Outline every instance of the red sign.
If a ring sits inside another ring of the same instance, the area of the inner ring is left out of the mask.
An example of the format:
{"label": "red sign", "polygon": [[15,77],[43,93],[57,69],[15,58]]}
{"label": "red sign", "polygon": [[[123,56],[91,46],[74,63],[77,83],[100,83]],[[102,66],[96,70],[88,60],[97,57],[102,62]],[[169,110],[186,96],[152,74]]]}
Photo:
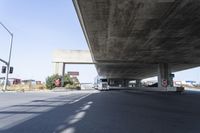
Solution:
{"label": "red sign", "polygon": [[162,81],[162,85],[163,87],[167,87],[168,83],[167,84],[167,80],[163,79]]}
{"label": "red sign", "polygon": [[61,87],[61,79],[56,79],[54,82],[56,87]]}

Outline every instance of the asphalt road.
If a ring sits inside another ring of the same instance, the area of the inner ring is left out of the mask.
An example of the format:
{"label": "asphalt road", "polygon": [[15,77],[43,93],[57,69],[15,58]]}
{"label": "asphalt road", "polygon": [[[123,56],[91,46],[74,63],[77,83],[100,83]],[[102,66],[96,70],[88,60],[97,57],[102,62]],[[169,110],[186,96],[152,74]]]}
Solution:
{"label": "asphalt road", "polygon": [[145,92],[131,91],[125,90],[127,91],[107,91],[103,92],[93,91],[57,92],[50,92],[46,93],[42,92],[16,93],[8,92],[10,93],[0,93],[0,133],[61,133],[59,132],[68,133],[200,133],[200,92],[186,92],[181,94],[167,93]]}

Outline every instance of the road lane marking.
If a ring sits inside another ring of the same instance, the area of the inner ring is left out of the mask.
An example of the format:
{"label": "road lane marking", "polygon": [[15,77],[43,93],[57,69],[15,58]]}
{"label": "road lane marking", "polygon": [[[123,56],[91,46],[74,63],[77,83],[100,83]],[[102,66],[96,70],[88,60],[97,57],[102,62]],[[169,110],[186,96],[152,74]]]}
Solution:
{"label": "road lane marking", "polygon": [[92,94],[88,94],[86,95],[85,95],[81,97],[78,99],[74,100],[74,101],[69,103],[69,104],[73,104],[80,101],[81,100],[89,96],[90,95]]}

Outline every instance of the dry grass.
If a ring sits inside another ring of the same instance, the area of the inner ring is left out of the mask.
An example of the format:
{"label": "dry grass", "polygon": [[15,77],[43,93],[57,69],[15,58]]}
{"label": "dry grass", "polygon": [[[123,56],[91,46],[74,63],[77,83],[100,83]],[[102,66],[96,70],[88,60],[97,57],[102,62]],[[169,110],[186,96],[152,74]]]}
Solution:
{"label": "dry grass", "polygon": [[[46,88],[45,84],[37,85],[30,85],[32,84],[28,85],[24,85],[21,84],[17,85],[12,85],[7,87],[7,90],[12,91],[33,91],[46,90]],[[0,87],[1,88],[3,88],[3,86]]]}

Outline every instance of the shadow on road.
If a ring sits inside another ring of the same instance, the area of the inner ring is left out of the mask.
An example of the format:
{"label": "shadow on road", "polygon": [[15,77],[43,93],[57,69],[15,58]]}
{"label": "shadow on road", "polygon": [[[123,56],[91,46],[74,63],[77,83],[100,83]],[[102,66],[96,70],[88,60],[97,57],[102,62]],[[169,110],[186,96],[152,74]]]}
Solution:
{"label": "shadow on road", "polygon": [[[93,94],[81,100],[74,103],[73,103],[69,100],[65,100],[68,98],[63,96],[52,99],[43,100],[31,101],[33,102],[29,104],[31,105],[16,105],[11,107],[16,107],[23,108],[25,107],[30,109],[23,111],[0,111],[0,114],[15,115],[15,116],[21,114],[21,116],[28,114],[36,114],[38,115],[34,117],[23,122],[17,122],[19,123],[14,126],[3,130],[0,130],[1,133],[48,133],[56,132],[55,133],[64,131],[66,132],[71,131],[69,132],[74,132],[75,129],[73,125],[77,123],[83,119],[87,112],[92,106],[92,104],[95,102],[92,100],[94,96],[99,94]],[[31,108],[37,108],[37,110],[41,110],[39,108],[44,108],[49,107],[53,108],[47,111],[42,110],[43,111],[32,111],[33,109]],[[62,104],[64,102],[67,104]],[[50,105],[47,104],[50,103]],[[56,105],[53,104],[56,103]],[[38,105],[36,104],[39,103]]]}
{"label": "shadow on road", "polygon": [[[138,133],[185,133],[199,133],[200,129],[199,125],[200,123],[200,114],[199,116],[200,108],[200,93],[195,93],[195,94],[188,92],[184,93],[181,95],[170,94],[148,93],[143,94],[135,93],[129,93],[121,91],[109,91],[107,92],[95,93],[88,96],[76,102],[72,102],[64,96],[59,97],[51,99],[40,101],[33,101],[33,103],[29,105],[16,105],[16,107],[24,107],[31,108],[33,107],[38,109],[38,111],[32,112],[37,114],[36,116],[23,122],[19,123],[14,126],[0,131],[2,133],[58,133],[62,132],[67,133],[131,133],[135,132]],[[0,113],[12,113],[17,115],[20,114],[26,115],[26,112],[4,112],[0,111]],[[40,108],[47,107],[54,107],[50,110],[40,111]],[[40,103],[37,107],[36,103]]]}

